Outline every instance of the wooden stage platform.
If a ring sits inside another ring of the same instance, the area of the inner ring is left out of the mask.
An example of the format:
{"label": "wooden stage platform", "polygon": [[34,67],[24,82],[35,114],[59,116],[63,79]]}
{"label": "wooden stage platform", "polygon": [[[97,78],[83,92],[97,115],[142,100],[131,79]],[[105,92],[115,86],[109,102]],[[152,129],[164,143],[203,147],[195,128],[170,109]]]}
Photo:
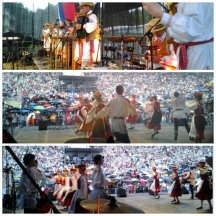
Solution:
{"label": "wooden stage platform", "polygon": [[[72,70],[72,66],[67,67],[67,66],[62,67],[62,63],[60,62],[57,63],[57,68],[55,69],[54,63],[52,68],[52,65],[50,63],[50,58],[46,57],[46,58],[37,57],[33,57],[33,60],[35,64],[38,68],[40,70]],[[107,67],[93,67],[91,68],[86,68],[82,70],[109,70],[109,68]]]}

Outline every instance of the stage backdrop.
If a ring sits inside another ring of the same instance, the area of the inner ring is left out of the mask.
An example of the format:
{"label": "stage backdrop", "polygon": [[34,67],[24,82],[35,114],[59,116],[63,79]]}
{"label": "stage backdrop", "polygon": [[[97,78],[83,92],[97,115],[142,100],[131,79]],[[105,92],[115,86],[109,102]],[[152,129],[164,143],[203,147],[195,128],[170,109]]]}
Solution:
{"label": "stage backdrop", "polygon": [[74,2],[60,2],[59,4],[58,2],[58,7],[59,19],[63,20],[70,19],[73,21],[74,21],[74,16],[76,12],[76,3]]}

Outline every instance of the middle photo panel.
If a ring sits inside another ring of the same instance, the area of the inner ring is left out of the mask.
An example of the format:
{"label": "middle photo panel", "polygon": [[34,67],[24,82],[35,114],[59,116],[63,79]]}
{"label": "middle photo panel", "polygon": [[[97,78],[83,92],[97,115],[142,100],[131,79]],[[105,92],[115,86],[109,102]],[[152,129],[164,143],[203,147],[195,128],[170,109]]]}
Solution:
{"label": "middle photo panel", "polygon": [[[194,73],[160,72],[113,72],[84,72],[76,75],[71,72],[33,72],[13,73],[7,72],[3,73],[3,116],[5,116],[4,127],[18,143],[174,143],[202,143],[213,143],[213,73],[204,73],[198,72]],[[7,115],[12,117],[12,123],[8,120]]]}

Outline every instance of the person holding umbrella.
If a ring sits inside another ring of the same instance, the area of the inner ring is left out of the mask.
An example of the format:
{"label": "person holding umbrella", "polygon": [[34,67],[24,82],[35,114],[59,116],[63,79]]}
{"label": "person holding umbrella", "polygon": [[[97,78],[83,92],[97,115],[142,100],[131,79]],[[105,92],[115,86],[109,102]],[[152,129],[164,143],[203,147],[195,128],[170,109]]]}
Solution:
{"label": "person holding umbrella", "polygon": [[160,184],[158,176],[158,173],[156,167],[154,167],[156,166],[152,167],[153,173],[154,182],[152,184],[150,188],[154,193],[154,197],[158,196],[157,197],[158,200],[160,197],[159,193],[160,191]]}

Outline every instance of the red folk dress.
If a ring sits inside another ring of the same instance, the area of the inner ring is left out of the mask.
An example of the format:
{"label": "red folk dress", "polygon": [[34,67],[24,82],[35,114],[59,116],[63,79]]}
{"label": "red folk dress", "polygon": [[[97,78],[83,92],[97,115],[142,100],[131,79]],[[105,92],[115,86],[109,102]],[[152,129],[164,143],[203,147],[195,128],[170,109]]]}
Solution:
{"label": "red folk dress", "polygon": [[[113,134],[112,133],[109,125],[106,118],[101,118],[103,119],[97,119],[93,124],[91,136],[95,138],[100,138],[107,139],[111,136],[113,136]],[[96,114],[106,106],[104,104],[100,104],[96,106]]]}
{"label": "red folk dress", "polygon": [[168,192],[170,197],[175,197],[182,196],[181,184],[180,183],[179,178],[177,173],[174,173],[173,175],[173,179],[174,181],[171,186]]}
{"label": "red folk dress", "polygon": [[156,100],[153,104],[153,109],[154,111],[152,116],[150,120],[148,121],[146,126],[148,129],[161,130],[161,125],[162,113],[160,109],[160,103],[157,101]]}
{"label": "red folk dress", "polygon": [[[129,123],[136,123],[137,121],[137,115],[133,116],[129,115],[127,121]],[[130,98],[130,102],[134,105],[135,108],[136,106],[136,101],[133,97],[131,100]]]}

